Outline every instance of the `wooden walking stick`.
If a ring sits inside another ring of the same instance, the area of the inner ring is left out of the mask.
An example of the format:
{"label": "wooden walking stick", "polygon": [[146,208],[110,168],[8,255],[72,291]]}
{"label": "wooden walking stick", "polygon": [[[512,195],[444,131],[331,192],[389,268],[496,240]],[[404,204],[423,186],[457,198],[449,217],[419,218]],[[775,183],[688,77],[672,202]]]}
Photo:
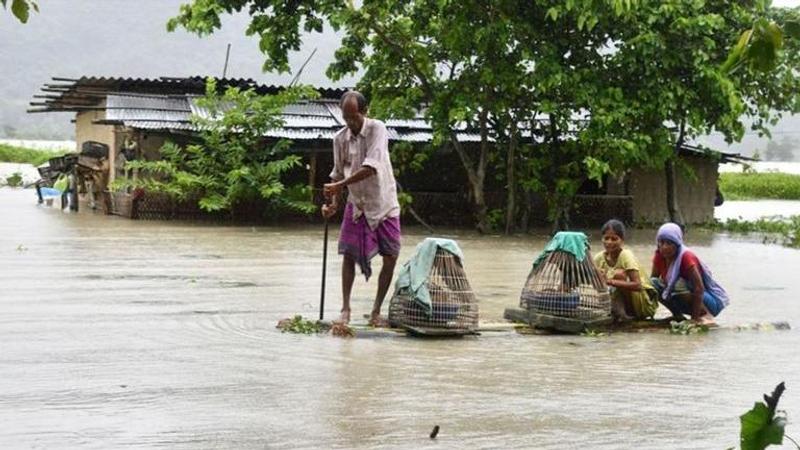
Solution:
{"label": "wooden walking stick", "polygon": [[322,266],[321,289],[320,302],[319,321],[323,320],[324,312],[325,291],[326,277],[327,250],[328,246],[328,219],[329,218],[325,217],[324,222],[324,233],[323,256]]}

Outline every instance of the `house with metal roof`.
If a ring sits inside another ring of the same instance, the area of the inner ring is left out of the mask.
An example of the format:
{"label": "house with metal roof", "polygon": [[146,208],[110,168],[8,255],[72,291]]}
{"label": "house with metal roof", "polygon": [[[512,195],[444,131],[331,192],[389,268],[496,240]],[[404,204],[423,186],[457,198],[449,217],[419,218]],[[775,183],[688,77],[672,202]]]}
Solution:
{"label": "house with metal roof", "polygon": [[[54,77],[31,102],[30,113],[66,111],[75,113],[76,139],[78,150],[106,146],[108,158],[108,173],[106,177],[94,177],[112,182],[116,177],[127,176],[123,164],[132,158],[159,159],[161,146],[168,140],[184,145],[197,138],[197,129],[191,116],[208,117],[208,113],[195,101],[205,93],[206,77],[176,78],[161,77],[156,79],[84,77],[78,79]],[[290,139],[292,143],[291,151],[303,155],[309,184],[316,189],[327,181],[328,168],[332,165],[330,152],[333,135],[345,125],[338,101],[345,90],[319,88],[319,98],[288,105],[282,112],[283,126],[265,132],[268,140]],[[609,179],[602,187],[588,185],[576,199],[574,217],[586,223],[600,222],[610,217],[617,217],[630,222],[659,222],[667,217],[665,197],[666,193],[663,171],[634,169],[622,180]],[[466,178],[452,154],[431,162],[430,166],[446,164],[453,170],[444,170],[440,167],[429,167],[425,174],[401,174],[399,181],[414,194],[415,208],[433,223],[463,222],[470,217]],[[738,158],[738,155],[715,153],[710,156],[703,150],[687,146],[681,151],[685,162],[697,175],[678,184],[678,200],[687,223],[707,222],[713,219],[713,207],[717,192],[717,167],[719,162]],[[390,141],[423,145],[431,142],[433,137],[431,126],[422,116],[407,120],[388,119],[386,123]],[[138,211],[133,208],[130,193],[111,193],[110,212],[130,216],[162,218],[163,214],[148,214],[147,201],[142,202]],[[215,79],[219,88],[233,87],[252,89],[261,94],[275,94],[284,87],[261,85],[249,79]],[[504,186],[488,186],[487,200],[492,208],[502,207]],[[469,144],[480,142],[480,134],[462,128],[457,134],[460,141]],[[152,200],[155,209],[164,207],[165,202]],[[544,207],[537,200],[534,209]]]}

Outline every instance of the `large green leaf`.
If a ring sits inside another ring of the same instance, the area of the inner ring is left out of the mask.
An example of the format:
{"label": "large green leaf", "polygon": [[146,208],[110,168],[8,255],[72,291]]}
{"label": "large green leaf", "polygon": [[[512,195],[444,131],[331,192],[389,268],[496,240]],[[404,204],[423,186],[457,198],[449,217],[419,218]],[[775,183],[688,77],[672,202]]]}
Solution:
{"label": "large green leaf", "polygon": [[11,8],[12,12],[22,23],[26,23],[28,21],[29,15],[30,6],[27,0],[13,0]]}
{"label": "large green leaf", "polygon": [[787,21],[783,26],[783,30],[786,36],[788,36],[794,39],[800,39],[800,22],[791,21]]}
{"label": "large green leaf", "polygon": [[784,383],[780,383],[776,387],[771,396],[764,395],[765,402],[756,402],[753,408],[740,417],[741,421],[740,442],[742,450],[762,450],[771,445],[777,445],[783,443],[784,430],[786,423],[785,415],[776,410],[779,399],[785,389]]}
{"label": "large green leaf", "polygon": [[761,402],[757,402],[751,410],[741,416],[741,446],[742,450],[761,450],[770,445],[782,444],[783,439],[785,423],[785,418],[781,417],[776,417],[770,418],[770,413],[766,405]]}

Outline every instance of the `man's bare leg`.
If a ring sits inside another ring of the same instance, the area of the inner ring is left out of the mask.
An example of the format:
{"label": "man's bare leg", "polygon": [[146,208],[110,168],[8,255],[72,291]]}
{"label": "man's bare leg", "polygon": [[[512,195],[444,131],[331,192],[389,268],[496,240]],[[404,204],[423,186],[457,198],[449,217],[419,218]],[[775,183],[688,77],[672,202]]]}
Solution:
{"label": "man's bare leg", "polygon": [[383,263],[378,280],[378,289],[371,314],[369,323],[374,326],[388,326],[388,321],[380,315],[382,304],[390,286],[392,280],[393,274],[397,259],[396,255],[392,256],[383,256]]}
{"label": "man's bare leg", "polygon": [[339,321],[346,324],[349,323],[351,310],[350,303],[351,292],[355,277],[355,260],[346,255],[343,257],[342,270],[342,296],[343,300],[341,314]]}

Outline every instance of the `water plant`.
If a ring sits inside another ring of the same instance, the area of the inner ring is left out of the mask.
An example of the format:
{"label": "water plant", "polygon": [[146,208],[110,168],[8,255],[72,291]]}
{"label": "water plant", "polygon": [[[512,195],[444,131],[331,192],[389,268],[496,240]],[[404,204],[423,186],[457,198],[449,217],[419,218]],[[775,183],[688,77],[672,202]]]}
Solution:
{"label": "water plant", "polygon": [[600,337],[604,337],[608,336],[608,333],[596,329],[586,328],[585,328],[583,332],[582,331],[580,335],[584,337],[596,338]]}
{"label": "water plant", "polygon": [[313,334],[322,332],[323,328],[319,322],[311,320],[305,319],[300,315],[296,315],[289,319],[284,319],[279,322],[277,326],[283,332],[287,332],[301,334]]}
{"label": "water plant", "polygon": [[15,172],[10,175],[11,176],[6,177],[5,181],[7,186],[12,187],[18,187],[22,185],[22,173],[20,172]]}
{"label": "water plant", "polygon": [[675,321],[670,321],[670,326],[669,333],[672,334],[682,335],[699,334],[706,333],[709,331],[709,327],[706,325],[696,324],[687,320],[679,322]]}
{"label": "water plant", "polygon": [[764,233],[763,241],[766,243],[779,243],[786,246],[796,248],[800,248],[800,215],[787,217],[779,216],[761,218],[754,221],[747,221],[739,219],[729,219],[724,222],[718,221],[710,225],[712,229],[746,234],[753,233]]}
{"label": "water plant", "polygon": [[785,411],[777,410],[777,405],[785,389],[785,385],[782,381],[776,386],[771,395],[763,395],[764,402],[755,402],[754,407],[741,416],[740,445],[742,450],[761,450],[771,445],[781,445],[784,437],[792,441],[799,450],[800,446],[789,435],[785,435],[786,415]]}

